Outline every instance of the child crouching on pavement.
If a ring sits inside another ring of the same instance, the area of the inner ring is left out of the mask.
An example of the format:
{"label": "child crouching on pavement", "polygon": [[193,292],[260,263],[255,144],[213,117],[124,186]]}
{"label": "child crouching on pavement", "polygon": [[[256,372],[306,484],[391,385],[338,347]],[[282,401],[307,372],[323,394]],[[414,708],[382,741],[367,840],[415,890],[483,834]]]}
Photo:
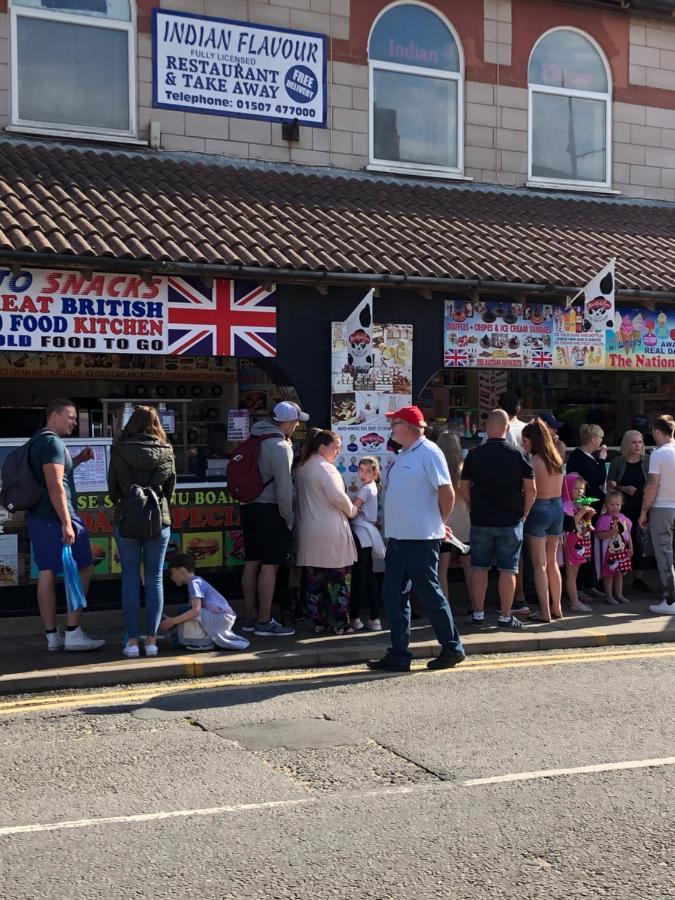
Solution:
{"label": "child crouching on pavement", "polygon": [[218,648],[229,650],[243,650],[249,647],[249,641],[233,632],[236,614],[224,597],[211,585],[195,573],[195,559],[187,554],[177,554],[169,559],[168,566],[171,579],[177,586],[187,586],[191,609],[181,615],[163,618],[158,629],[165,633],[176,628],[179,643],[189,649],[197,650]]}

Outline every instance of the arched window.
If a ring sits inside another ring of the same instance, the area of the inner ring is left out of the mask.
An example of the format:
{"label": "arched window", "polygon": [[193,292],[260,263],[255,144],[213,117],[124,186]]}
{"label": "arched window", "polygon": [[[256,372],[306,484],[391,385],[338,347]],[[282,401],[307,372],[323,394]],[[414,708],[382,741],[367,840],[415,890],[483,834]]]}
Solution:
{"label": "arched window", "polygon": [[531,55],[528,72],[529,102],[529,177],[532,182],[560,184],[567,183],[583,186],[609,187],[611,175],[611,89],[609,69],[599,49],[590,38],[571,28],[559,28],[544,34],[535,46]]}
{"label": "arched window", "polygon": [[136,115],[135,85],[134,16],[131,0],[11,0],[11,58],[12,62],[11,105],[12,124],[26,130],[128,136],[134,136]]}
{"label": "arched window", "polygon": [[402,2],[391,6],[380,15],[372,29],[369,42],[370,116],[369,133],[371,165],[401,172],[411,171],[455,174],[461,173],[463,165],[463,60],[460,46],[450,25],[435,11],[423,4]]}

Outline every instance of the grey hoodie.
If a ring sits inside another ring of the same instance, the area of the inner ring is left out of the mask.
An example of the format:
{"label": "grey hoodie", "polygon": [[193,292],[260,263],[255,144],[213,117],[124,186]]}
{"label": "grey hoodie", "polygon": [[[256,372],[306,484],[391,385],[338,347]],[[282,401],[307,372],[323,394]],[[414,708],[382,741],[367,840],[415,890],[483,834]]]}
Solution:
{"label": "grey hoodie", "polygon": [[293,457],[292,445],[278,425],[266,418],[254,424],[251,429],[251,434],[255,436],[270,434],[276,435],[279,439],[269,438],[261,443],[258,463],[263,483],[269,482],[254,502],[276,504],[282,517],[290,529],[294,523],[293,503],[293,490],[291,472]]}

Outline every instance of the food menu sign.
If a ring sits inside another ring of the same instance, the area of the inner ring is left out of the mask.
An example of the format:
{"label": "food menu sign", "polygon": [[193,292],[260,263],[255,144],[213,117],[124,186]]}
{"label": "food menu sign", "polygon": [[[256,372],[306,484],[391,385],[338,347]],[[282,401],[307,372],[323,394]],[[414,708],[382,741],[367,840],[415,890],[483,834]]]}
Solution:
{"label": "food menu sign", "polygon": [[[342,451],[335,464],[341,473],[350,494],[354,495],[360,487],[358,476],[358,459],[365,455],[377,455],[384,472],[393,456],[386,448],[392,429],[385,415],[411,403],[412,381],[413,327],[407,324],[385,324],[373,323],[357,316],[356,321],[332,322],[332,368],[331,427],[342,437]],[[368,307],[367,298],[354,312],[361,313]]]}
{"label": "food menu sign", "polygon": [[135,355],[272,357],[276,355],[276,295],[274,289],[251,288],[251,284],[224,279],[205,280],[189,277],[141,276],[38,269],[13,272],[0,268],[0,350],[44,353],[48,352],[98,355],[101,369],[107,354]]}
{"label": "food menu sign", "polygon": [[539,368],[546,369],[553,367],[552,337],[553,333],[553,306],[544,304],[495,300],[486,301],[446,300],[445,309],[445,331],[444,366],[449,367]]}
{"label": "food menu sign", "polygon": [[[605,357],[614,331],[593,329],[591,322],[585,314],[583,302],[567,307],[530,301],[470,300],[446,300],[444,326],[445,332],[444,365],[448,367],[542,369],[573,369],[590,370],[610,367]],[[637,333],[631,321],[630,335]]]}

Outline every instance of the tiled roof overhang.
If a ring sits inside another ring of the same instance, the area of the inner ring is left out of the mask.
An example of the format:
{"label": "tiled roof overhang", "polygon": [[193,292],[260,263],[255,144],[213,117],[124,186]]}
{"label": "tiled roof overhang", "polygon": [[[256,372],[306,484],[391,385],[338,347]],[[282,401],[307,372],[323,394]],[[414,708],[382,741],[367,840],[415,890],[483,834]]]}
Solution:
{"label": "tiled roof overhang", "polygon": [[303,170],[209,157],[182,158],[154,152],[104,151],[7,140],[0,143],[0,260],[28,265],[203,273],[304,281],[390,283],[432,287],[494,287],[564,291],[583,284],[613,256],[617,257],[617,281],[623,294],[675,295],[675,204],[562,194],[389,178],[346,172]]}

